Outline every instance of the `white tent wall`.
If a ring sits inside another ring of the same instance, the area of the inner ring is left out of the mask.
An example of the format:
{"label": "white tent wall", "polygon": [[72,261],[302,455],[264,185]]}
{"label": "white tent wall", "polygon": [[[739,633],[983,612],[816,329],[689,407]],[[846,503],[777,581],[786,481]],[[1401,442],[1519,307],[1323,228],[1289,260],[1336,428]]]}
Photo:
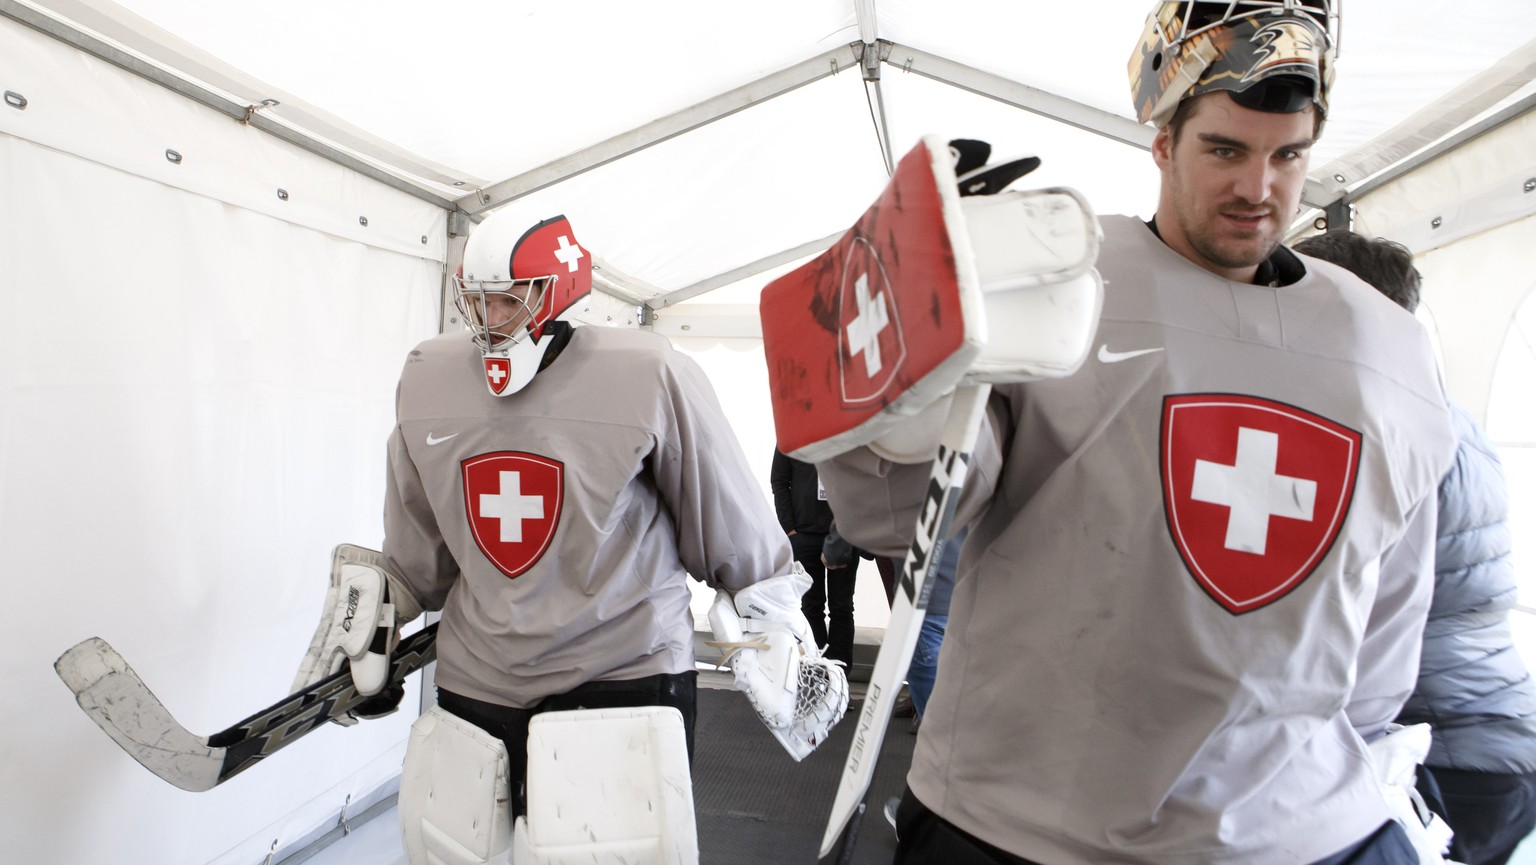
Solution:
{"label": "white tent wall", "polygon": [[[1513,559],[1523,601],[1510,618],[1523,657],[1536,664],[1536,549],[1531,542],[1536,536],[1536,409],[1531,382],[1536,381],[1536,326],[1536,272],[1511,251],[1536,249],[1536,217],[1523,217],[1456,241],[1416,257],[1424,280],[1424,303],[1430,309],[1442,346],[1461,346],[1460,350],[1443,352],[1447,389],[1476,416],[1480,417],[1503,462],[1510,495],[1510,527],[1514,541]],[[1536,136],[1526,139],[1527,155],[1536,151]],[[1471,292],[1476,292],[1477,303],[1466,302]]]}
{"label": "white tent wall", "polygon": [[76,641],[98,634],[119,649],[184,725],[202,735],[224,728],[286,693],[320,610],[332,546],[342,539],[375,546],[380,540],[384,441],[393,423],[393,384],[408,347],[437,330],[446,212],[338,167],[8,20],[0,20],[0,88],[14,95],[0,107],[0,564],[9,615],[8,651],[0,662],[0,856],[13,863],[256,863],[394,778],[416,698],[396,717],[350,730],[327,726],[256,769],[204,794],[182,792],[139,767],[80,712],[50,667]]}
{"label": "white tent wall", "polygon": [[[1479,418],[1486,416],[1491,383],[1504,332],[1531,285],[1528,268],[1513,251],[1533,248],[1522,244],[1531,230],[1511,228],[1536,213],[1536,114],[1526,114],[1445,156],[1432,161],[1355,201],[1357,228],[1367,234],[1394,239],[1413,250],[1425,279],[1424,304],[1430,308],[1443,343],[1454,348],[1446,357],[1447,387]],[[1466,302],[1474,294],[1477,303]]]}

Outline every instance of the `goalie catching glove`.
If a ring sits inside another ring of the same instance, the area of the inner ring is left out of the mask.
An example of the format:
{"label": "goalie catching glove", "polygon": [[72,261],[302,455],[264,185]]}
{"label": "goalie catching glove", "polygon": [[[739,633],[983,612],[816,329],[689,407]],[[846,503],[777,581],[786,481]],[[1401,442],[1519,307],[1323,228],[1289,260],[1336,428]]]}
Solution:
{"label": "goalie catching glove", "polygon": [[809,624],[800,608],[800,597],[810,585],[810,578],[797,563],[792,572],[759,582],[732,595],[720,589],[708,615],[716,640],[707,644],[726,650],[720,664],[730,664],[737,689],[743,692],[770,731],[797,762],[823,743],[848,706],[847,676],[839,663],[825,659],[811,637]]}
{"label": "goalie catching glove", "polygon": [[358,718],[377,718],[395,711],[405,692],[402,684],[387,685],[391,653],[399,642],[399,627],[420,615],[421,607],[405,589],[401,580],[386,569],[381,552],[343,543],[334,550],[329,586],[320,622],[291,687],[293,693],[335,674],[347,661],[358,693],[372,697],[353,712],[333,719],[346,727],[356,723]]}

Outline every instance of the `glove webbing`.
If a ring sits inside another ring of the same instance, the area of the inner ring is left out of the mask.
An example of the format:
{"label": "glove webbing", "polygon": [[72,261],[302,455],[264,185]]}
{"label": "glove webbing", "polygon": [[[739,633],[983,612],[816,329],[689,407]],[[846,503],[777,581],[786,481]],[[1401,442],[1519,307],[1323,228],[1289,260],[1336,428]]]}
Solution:
{"label": "glove webbing", "polygon": [[833,665],[842,665],[841,661],[824,660],[821,664],[802,664],[799,669],[798,684],[796,697],[795,720],[800,721],[813,715],[826,704],[827,695],[831,690],[830,685],[831,679],[826,667]]}
{"label": "glove webbing", "polygon": [[[726,650],[716,666],[717,670],[725,666],[734,655],[743,649],[769,650],[771,646],[762,637],[753,640],[733,641],[706,641],[705,645]],[[755,618],[741,617],[743,632],[747,634],[762,634],[772,631],[784,631],[793,633],[788,626],[788,622]],[[804,647],[799,645],[800,652],[804,655]],[[754,624],[766,625],[768,626],[749,627]]]}
{"label": "glove webbing", "polygon": [[716,668],[718,670],[725,666],[735,654],[743,649],[753,649],[766,651],[772,647],[764,640],[759,639],[747,641],[705,641],[706,645],[728,651],[724,652],[721,658],[717,663]]}

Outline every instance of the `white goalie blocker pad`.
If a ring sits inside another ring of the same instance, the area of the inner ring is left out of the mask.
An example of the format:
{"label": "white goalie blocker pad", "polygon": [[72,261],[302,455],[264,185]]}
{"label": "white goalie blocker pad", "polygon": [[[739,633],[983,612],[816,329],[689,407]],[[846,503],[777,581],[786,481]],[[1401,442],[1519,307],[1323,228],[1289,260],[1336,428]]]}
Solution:
{"label": "white goalie blocker pad", "polygon": [[1443,819],[1428,808],[1416,788],[1416,767],[1427,758],[1432,742],[1432,732],[1429,724],[1403,725],[1389,724],[1386,734],[1369,743],[1368,748],[1378,781],[1393,817],[1401,824],[1419,857],[1420,865],[1440,865],[1449,861],[1446,857],[1454,832]]}
{"label": "white goalie blocker pad", "polygon": [[512,843],[511,865],[697,865],[699,859],[691,777],[683,718],[673,707],[638,707],[541,713],[531,720],[528,740],[527,815],[516,820]]}
{"label": "white goalie blocker pad", "polygon": [[404,762],[397,801],[403,842],[410,865],[485,865],[504,862],[511,836],[509,759],[503,742],[475,725],[434,705],[413,723]]}
{"label": "white goalie blocker pad", "polygon": [[726,650],[721,664],[730,663],[737,689],[744,693],[765,725],[795,761],[800,761],[822,743],[845,713],[849,696],[846,674],[840,664],[825,659],[809,634],[809,625],[798,604],[801,596],[811,581],[797,562],[792,572],[753,584],[732,595],[720,589],[707,615],[716,639],[707,644]]}
{"label": "white goalie blocker pad", "polygon": [[[830,250],[764,287],[760,306],[777,438],[782,450],[798,459],[815,463],[892,435],[915,443],[894,449],[931,454],[945,411],[935,406],[961,385],[1006,383],[1070,375],[1086,360],[1102,305],[1102,284],[1094,268],[1101,238],[1097,218],[1080,194],[1064,187],[961,197],[946,143],[928,135],[902,160],[883,194]],[[917,431],[900,429],[917,418]]]}
{"label": "white goalie blocker pad", "polygon": [[334,549],[328,589],[319,623],[289,692],[295,692],[338,671],[345,660],[350,662],[353,679],[360,693],[370,697],[382,690],[388,679],[390,653],[398,642],[398,623],[409,621],[421,613],[414,599],[399,586],[399,580],[388,571],[381,552],[344,542]]}
{"label": "white goalie blocker pad", "polygon": [[1095,268],[1101,236],[1096,216],[1080,193],[1066,187],[1021,191],[1006,190],[992,195],[961,198],[960,205],[982,295],[988,336],[979,354],[961,380],[961,384],[1005,383],[1066,376],[1076,371],[1087,358],[1102,306],[1102,282]]}

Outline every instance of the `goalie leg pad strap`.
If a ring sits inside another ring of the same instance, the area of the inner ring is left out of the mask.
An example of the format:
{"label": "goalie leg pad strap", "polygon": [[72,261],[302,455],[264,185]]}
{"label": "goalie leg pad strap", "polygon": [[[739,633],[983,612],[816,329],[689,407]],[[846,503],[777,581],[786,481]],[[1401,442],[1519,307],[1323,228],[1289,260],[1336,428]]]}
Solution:
{"label": "goalie leg pad strap", "polygon": [[477,726],[435,705],[415,721],[409,738],[398,794],[398,810],[405,851],[411,865],[483,865],[502,861],[501,854],[510,846],[511,824],[509,761],[503,742]]}

